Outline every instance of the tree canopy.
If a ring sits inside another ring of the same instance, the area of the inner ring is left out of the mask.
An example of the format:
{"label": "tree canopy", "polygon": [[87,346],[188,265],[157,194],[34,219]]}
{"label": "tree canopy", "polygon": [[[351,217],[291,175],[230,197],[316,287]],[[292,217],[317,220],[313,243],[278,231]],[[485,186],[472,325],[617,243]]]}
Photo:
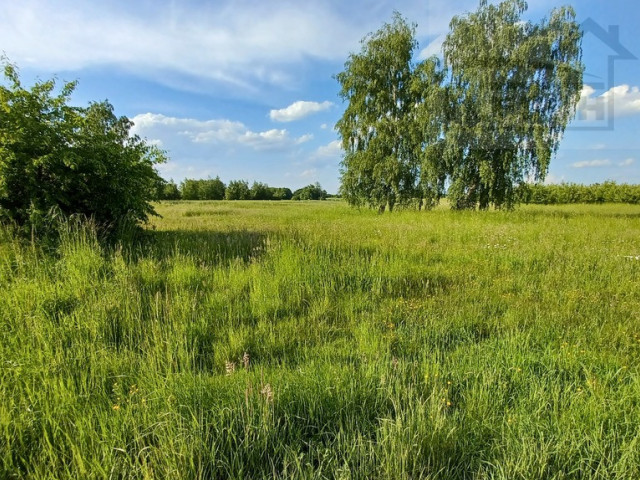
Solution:
{"label": "tree canopy", "polygon": [[415,103],[411,86],[413,74],[411,59],[417,44],[414,38],[414,28],[396,14],[392,24],[385,24],[380,30],[364,38],[362,53],[350,55],[345,65],[345,70],[336,77],[341,86],[340,96],[349,102],[344,113],[337,125],[345,155],[342,172],[342,194],[351,204],[393,207],[397,201],[403,201],[413,196],[416,179],[417,156],[412,144],[411,127],[412,111]]}
{"label": "tree canopy", "polygon": [[414,27],[396,13],[392,23],[363,39],[362,52],[351,54],[338,78],[347,108],[337,125],[345,153],[342,165],[342,193],[350,204],[392,209],[396,203],[432,206],[447,192],[453,208],[512,207],[516,200],[515,187],[529,179],[543,180],[568,123],[574,115],[582,86],[581,32],[570,7],[554,8],[549,18],[536,23],[521,20],[527,6],[523,0],[508,0],[493,6],[482,0],[476,12],[453,19],[443,47],[444,65],[434,58],[414,63],[413,54],[416,48]]}
{"label": "tree canopy", "polygon": [[66,82],[56,94],[56,80],[38,81],[29,90],[21,84],[17,68],[2,58],[5,85],[0,85],[0,219],[11,221],[26,230],[33,232],[41,227],[52,208],[67,215],[78,214],[90,217],[101,226],[113,229],[123,225],[146,221],[155,212],[150,202],[155,194],[159,178],[154,165],[165,160],[164,154],[138,137],[130,134],[132,123],[128,118],[115,116],[112,105],[106,101],[93,103],[84,108],[69,105],[70,97],[76,86],[75,82]]}

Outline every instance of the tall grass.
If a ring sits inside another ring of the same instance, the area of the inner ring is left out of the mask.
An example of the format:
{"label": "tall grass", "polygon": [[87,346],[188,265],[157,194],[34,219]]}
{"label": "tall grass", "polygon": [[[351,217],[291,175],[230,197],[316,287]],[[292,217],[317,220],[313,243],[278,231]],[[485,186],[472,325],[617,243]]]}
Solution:
{"label": "tall grass", "polygon": [[523,207],[515,212],[403,212],[383,216],[351,210],[341,203],[179,202],[158,205],[163,218],[150,227],[147,241],[136,246],[102,248],[91,228],[69,228],[53,254],[0,233],[0,478],[504,478],[640,478],[640,209],[630,206]]}

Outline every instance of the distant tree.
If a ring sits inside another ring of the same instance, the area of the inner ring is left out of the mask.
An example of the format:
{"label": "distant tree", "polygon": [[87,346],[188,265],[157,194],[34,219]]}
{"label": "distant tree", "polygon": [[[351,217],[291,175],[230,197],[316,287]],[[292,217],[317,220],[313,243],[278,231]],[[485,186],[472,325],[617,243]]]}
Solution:
{"label": "distant tree", "polygon": [[156,190],[155,200],[178,200],[181,198],[180,191],[178,187],[173,180],[167,181],[161,178],[157,185]]}
{"label": "distant tree", "polygon": [[288,188],[276,187],[270,187],[271,194],[272,200],[288,200],[292,199],[293,195],[292,191]]}
{"label": "distant tree", "polygon": [[180,189],[181,195],[183,200],[200,200],[200,193],[198,181],[193,179],[186,179],[180,184]]}
{"label": "distant tree", "polygon": [[255,181],[254,182],[251,188],[251,198],[255,200],[272,200],[272,193],[269,187],[266,183],[262,183]]}
{"label": "distant tree", "polygon": [[225,200],[247,200],[251,199],[251,191],[248,185],[248,182],[243,180],[234,180],[230,181],[226,189],[225,196]]}
{"label": "distant tree", "polygon": [[224,183],[220,180],[219,176],[214,179],[207,179],[198,181],[198,193],[199,199],[204,200],[221,200],[225,198],[225,192],[226,188]]}
{"label": "distant tree", "polygon": [[55,80],[37,82],[29,89],[22,86],[16,67],[3,58],[0,62],[4,71],[4,85],[0,85],[0,219],[9,220],[33,232],[41,226],[48,212],[54,208],[67,215],[78,214],[93,218],[97,223],[114,231],[121,225],[143,222],[155,212],[150,202],[154,197],[159,176],[153,166],[165,160],[164,154],[138,137],[130,134],[132,123],[128,118],[115,116],[112,105],[107,102],[92,103],[86,108],[69,106],[70,97],[77,85],[73,82],[64,84],[57,95]]}
{"label": "distant tree", "polygon": [[315,183],[302,188],[295,191],[292,198],[294,200],[325,200],[327,197],[327,192],[323,189],[319,183]]}

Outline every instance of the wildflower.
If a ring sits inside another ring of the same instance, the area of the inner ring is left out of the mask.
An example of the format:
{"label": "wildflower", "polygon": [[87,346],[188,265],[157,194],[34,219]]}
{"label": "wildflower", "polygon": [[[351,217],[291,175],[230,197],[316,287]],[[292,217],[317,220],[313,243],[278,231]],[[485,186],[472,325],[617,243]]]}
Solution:
{"label": "wildflower", "polygon": [[447,407],[451,407],[452,405],[451,401],[447,401],[446,403]]}
{"label": "wildflower", "polygon": [[231,375],[235,370],[235,362],[231,362],[227,361],[226,363],[225,361],[225,370],[227,375]]}
{"label": "wildflower", "polygon": [[113,405],[112,409],[116,411],[120,410],[120,406],[118,404],[114,404],[116,405]]}
{"label": "wildflower", "polygon": [[267,402],[273,401],[273,391],[270,385],[270,384],[267,383],[262,387],[261,392]]}
{"label": "wildflower", "polygon": [[246,370],[248,370],[250,362],[250,357],[248,353],[246,352],[244,352],[242,359],[243,365]]}

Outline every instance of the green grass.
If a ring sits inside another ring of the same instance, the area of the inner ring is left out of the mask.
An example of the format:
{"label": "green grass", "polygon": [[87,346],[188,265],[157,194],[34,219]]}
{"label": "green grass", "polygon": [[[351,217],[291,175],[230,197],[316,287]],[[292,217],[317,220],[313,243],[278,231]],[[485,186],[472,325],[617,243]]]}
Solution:
{"label": "green grass", "polygon": [[135,247],[102,249],[89,230],[70,228],[56,253],[47,253],[0,232],[0,478],[221,478],[628,479],[640,477],[640,207],[620,205],[521,208],[514,212],[400,212],[384,215],[350,209],[340,202],[168,202],[157,206],[163,217],[150,226],[148,241]]}

